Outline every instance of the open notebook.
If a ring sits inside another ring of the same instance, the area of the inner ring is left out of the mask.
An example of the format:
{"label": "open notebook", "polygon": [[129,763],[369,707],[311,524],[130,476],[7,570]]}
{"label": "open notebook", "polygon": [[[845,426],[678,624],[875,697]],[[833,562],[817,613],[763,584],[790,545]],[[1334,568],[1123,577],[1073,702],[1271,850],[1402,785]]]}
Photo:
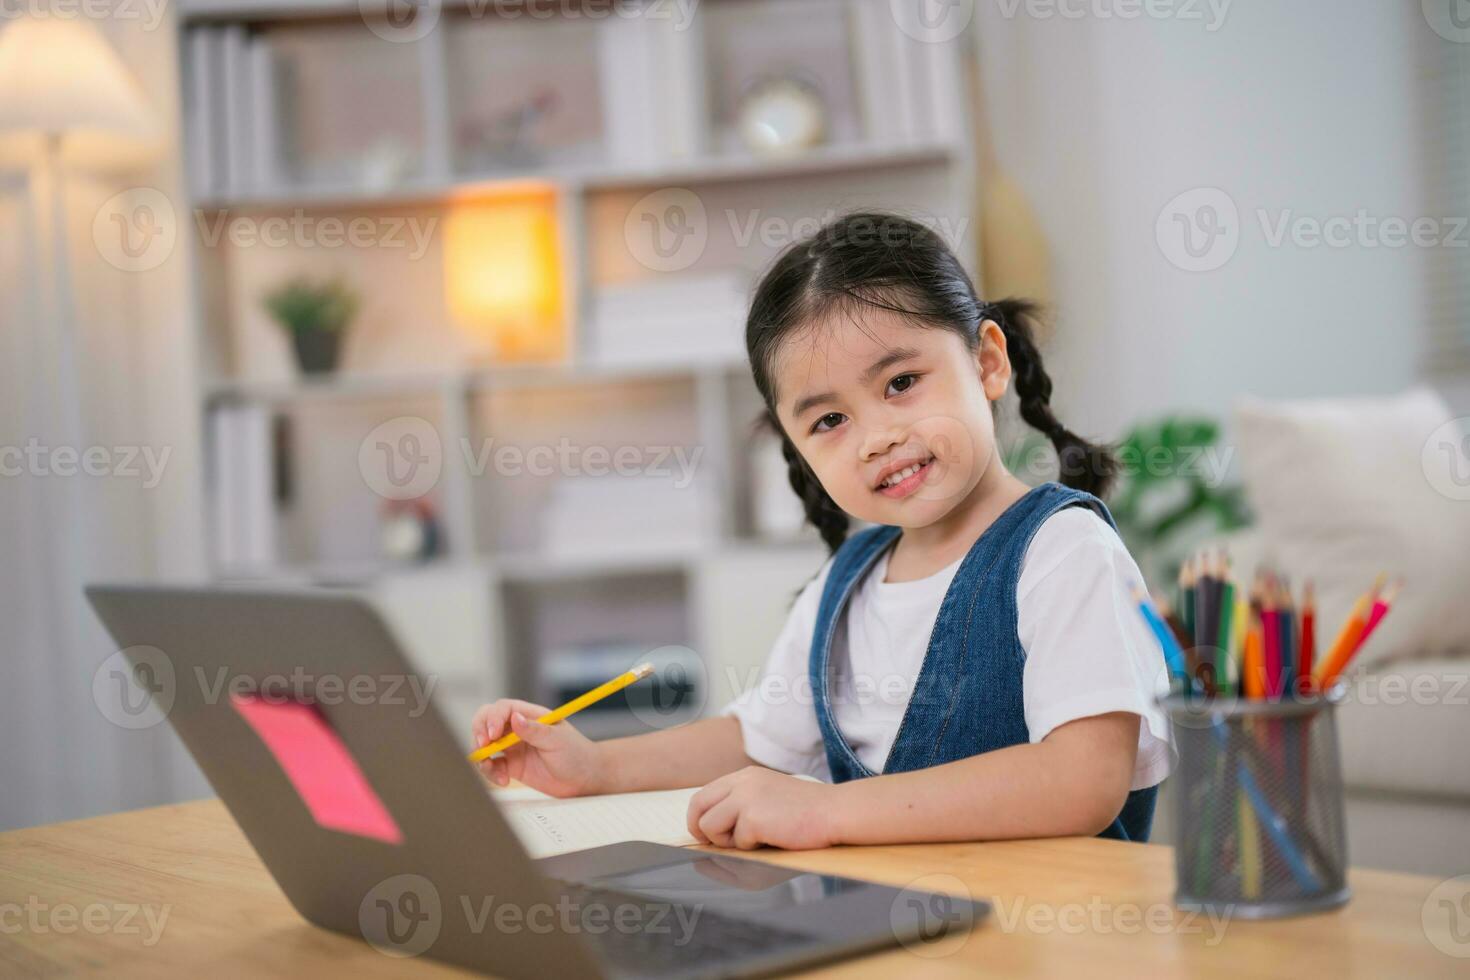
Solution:
{"label": "open notebook", "polygon": [[686,827],[689,802],[700,787],[672,790],[557,799],[525,786],[491,787],[492,793],[508,823],[533,859],[583,849],[634,840],[677,846],[697,843]]}

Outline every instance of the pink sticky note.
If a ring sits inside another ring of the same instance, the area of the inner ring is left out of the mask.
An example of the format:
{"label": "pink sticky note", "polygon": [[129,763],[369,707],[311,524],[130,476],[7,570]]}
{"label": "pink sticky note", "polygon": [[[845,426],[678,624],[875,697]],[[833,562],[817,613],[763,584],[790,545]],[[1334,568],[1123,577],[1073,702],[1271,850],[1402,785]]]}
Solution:
{"label": "pink sticky note", "polygon": [[234,707],[270,750],[317,823],[321,826],[394,844],[402,844],[403,834],[345,745],[315,706],[293,701],[270,702],[253,695],[231,697]]}

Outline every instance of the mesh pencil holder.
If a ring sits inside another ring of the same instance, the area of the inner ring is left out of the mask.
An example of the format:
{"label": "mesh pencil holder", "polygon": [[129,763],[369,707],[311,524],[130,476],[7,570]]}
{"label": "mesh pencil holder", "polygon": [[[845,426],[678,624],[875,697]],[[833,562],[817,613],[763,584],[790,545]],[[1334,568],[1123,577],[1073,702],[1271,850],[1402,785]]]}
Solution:
{"label": "mesh pencil holder", "polygon": [[1273,918],[1321,911],[1343,905],[1351,895],[1344,876],[1347,863],[1341,771],[1335,717],[1341,689],[1302,700],[1265,701],[1226,699],[1188,699],[1176,694],[1161,701],[1170,714],[1180,765],[1173,779],[1177,803],[1176,904],[1246,918]]}

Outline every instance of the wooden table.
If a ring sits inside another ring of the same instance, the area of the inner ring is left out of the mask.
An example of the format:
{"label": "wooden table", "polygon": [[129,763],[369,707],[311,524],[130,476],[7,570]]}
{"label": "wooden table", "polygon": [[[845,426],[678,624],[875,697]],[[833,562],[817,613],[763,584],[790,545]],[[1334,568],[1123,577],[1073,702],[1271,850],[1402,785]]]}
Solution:
{"label": "wooden table", "polygon": [[[1438,949],[1425,934],[1424,912],[1439,882],[1433,878],[1363,870],[1351,873],[1354,900],[1338,912],[1290,920],[1212,922],[1172,910],[1172,851],[1167,847],[1088,839],[855,848],[808,852],[761,851],[757,857],[784,865],[942,890],[963,888],[996,904],[996,912],[982,927],[958,941],[943,940],[919,953],[900,949],[826,966],[817,975],[881,977],[940,976],[1116,977],[1137,980],[1188,975],[1245,978],[1470,975],[1470,962]],[[202,977],[351,975],[355,978],[474,975],[424,959],[391,959],[359,941],[313,927],[296,915],[219,801],[206,800],[0,834],[0,976]],[[1470,936],[1445,931],[1440,946],[1463,936],[1455,952],[1470,954]]]}

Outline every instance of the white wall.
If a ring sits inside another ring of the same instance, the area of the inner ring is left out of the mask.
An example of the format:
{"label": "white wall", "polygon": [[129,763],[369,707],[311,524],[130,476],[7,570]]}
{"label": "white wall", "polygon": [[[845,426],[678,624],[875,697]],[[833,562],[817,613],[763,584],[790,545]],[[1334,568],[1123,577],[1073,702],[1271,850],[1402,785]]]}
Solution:
{"label": "white wall", "polygon": [[[1235,395],[1302,396],[1395,391],[1412,382],[1419,366],[1421,312],[1425,304],[1422,249],[1269,247],[1255,212],[1265,207],[1274,221],[1282,209],[1323,219],[1336,215],[1417,216],[1422,183],[1414,52],[1430,32],[1416,4],[1373,0],[1235,0],[1214,32],[1205,29],[1213,16],[1201,1],[1202,20],[1028,17],[1026,1],[977,0],[975,22],[999,157],[1033,202],[1054,252],[1053,280],[1059,328],[1050,348],[1059,417],[1085,433],[1113,438],[1135,419],[1178,408],[1224,415]],[[1204,185],[1226,190],[1241,212],[1241,238],[1234,256],[1215,272],[1184,272],[1169,263],[1155,239],[1155,219],[1175,194]],[[1069,10],[1117,9],[1112,0],[1064,0]]]}

